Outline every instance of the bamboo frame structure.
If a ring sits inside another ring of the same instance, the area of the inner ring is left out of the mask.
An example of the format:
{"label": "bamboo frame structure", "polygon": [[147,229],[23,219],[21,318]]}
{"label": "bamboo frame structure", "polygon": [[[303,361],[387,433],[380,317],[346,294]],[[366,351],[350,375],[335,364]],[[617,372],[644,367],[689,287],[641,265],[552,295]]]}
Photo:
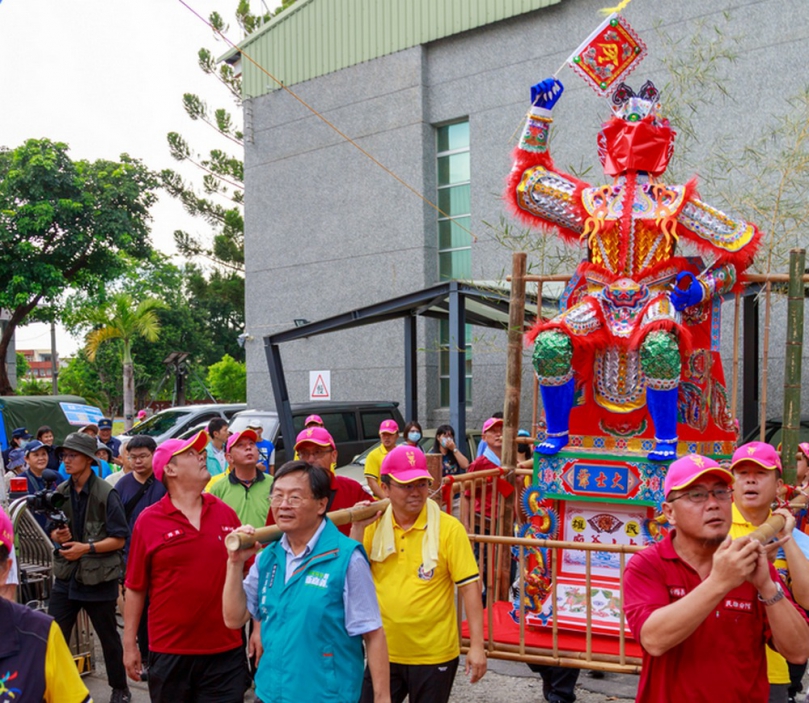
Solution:
{"label": "bamboo frame structure", "polygon": [[[496,480],[506,473],[500,469],[452,477],[451,494],[463,492],[461,519],[474,545],[481,573],[485,575],[488,630],[485,645],[490,658],[635,674],[640,673],[641,659],[627,655],[626,620],[624,610],[623,579],[629,556],[645,547],[550,540],[522,539],[504,535],[503,528],[511,522],[503,519],[506,501],[496,489]],[[556,604],[559,581],[559,550],[584,551],[584,590],[589,595],[592,583],[593,552],[617,552],[619,556],[618,572],[620,612],[617,635],[617,654],[593,651],[593,608],[589,597],[586,603],[582,651],[568,651],[560,646],[560,625],[555,607],[545,632],[550,635],[550,645],[543,649],[526,643],[525,599],[519,598],[519,640],[517,644],[497,642],[494,636],[493,603],[505,595],[495,572],[495,564],[505,570],[498,556],[514,551],[519,568],[517,583],[521,593],[525,592],[526,550],[539,547],[547,549],[551,556],[550,600]],[[741,284],[763,284],[765,321],[762,337],[762,362],[760,410],[761,439],[765,437],[768,372],[773,284],[783,289],[783,284],[790,283],[790,310],[787,355],[798,356],[797,361],[788,359],[785,377],[785,414],[788,403],[793,415],[796,445],[799,420],[800,399],[786,399],[789,392],[799,393],[804,284],[809,283],[809,274],[804,273],[804,254],[802,250],[791,263],[790,274],[744,274]],[[739,394],[741,292],[734,294],[732,378],[730,393],[730,410],[734,417],[738,416]],[[515,266],[514,287],[524,290],[525,283],[537,283],[538,317],[542,319],[542,294],[544,282],[569,282],[571,274],[538,275],[526,274],[525,269]],[[533,373],[532,436],[538,433],[539,387]],[[510,463],[504,466],[515,487],[520,487],[523,477],[534,474],[530,469],[514,469]],[[474,512],[470,503],[473,497],[484,507],[490,498],[492,521],[486,522],[485,511]],[[512,398],[521,375],[510,369],[508,398]],[[524,320],[510,315],[510,329],[524,329]],[[504,456],[513,456],[514,437],[509,434]],[[507,417],[514,415],[508,399],[506,409]],[[790,362],[799,372],[790,376]],[[469,641],[461,638],[462,648],[465,652]],[[514,354],[520,370],[522,357]],[[779,526],[767,524],[766,529],[771,531]],[[790,455],[794,461],[794,448]]]}

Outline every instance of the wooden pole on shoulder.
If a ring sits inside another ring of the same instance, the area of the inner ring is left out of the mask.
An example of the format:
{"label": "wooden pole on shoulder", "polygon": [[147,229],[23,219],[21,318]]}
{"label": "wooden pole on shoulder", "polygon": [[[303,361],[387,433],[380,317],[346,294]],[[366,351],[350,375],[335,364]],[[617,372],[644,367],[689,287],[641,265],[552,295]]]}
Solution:
{"label": "wooden pole on shoulder", "polygon": [[[258,543],[264,545],[279,540],[283,533],[276,525],[256,528],[254,535],[238,532],[230,532],[225,539],[225,544],[229,551],[236,551],[250,549]],[[326,515],[337,527],[345,524],[370,518],[378,512],[384,512],[389,504],[388,498],[365,505],[355,506],[330,512]]]}

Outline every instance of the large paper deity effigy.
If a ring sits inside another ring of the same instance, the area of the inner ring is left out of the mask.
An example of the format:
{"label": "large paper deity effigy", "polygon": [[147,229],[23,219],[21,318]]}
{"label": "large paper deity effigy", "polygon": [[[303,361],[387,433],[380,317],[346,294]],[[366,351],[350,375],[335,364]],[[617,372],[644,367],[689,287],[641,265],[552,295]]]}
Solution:
{"label": "large paper deity effigy", "polygon": [[[719,305],[721,296],[734,288],[742,271],[751,263],[761,236],[756,227],[718,211],[698,198],[695,182],[674,186],[661,180],[673,152],[675,133],[661,113],[658,92],[650,81],[636,93],[623,82],[609,97],[613,114],[598,134],[598,155],[611,184],[592,186],[556,169],[547,147],[552,108],[564,91],[557,79],[548,79],[532,87],[532,106],[515,157],[506,195],[516,215],[531,226],[549,227],[569,244],[583,243],[587,253],[563,295],[561,312],[551,320],[538,322],[529,335],[547,422],[546,438],[537,451],[552,456],[569,443],[572,423],[575,436],[618,438],[641,438],[651,461],[667,461],[677,457],[679,412],[685,440],[727,443],[735,438],[719,356]],[[701,261],[676,256],[678,241],[692,242],[712,262],[705,268]],[[725,453],[712,446],[704,453]],[[583,410],[576,419],[574,406]]]}

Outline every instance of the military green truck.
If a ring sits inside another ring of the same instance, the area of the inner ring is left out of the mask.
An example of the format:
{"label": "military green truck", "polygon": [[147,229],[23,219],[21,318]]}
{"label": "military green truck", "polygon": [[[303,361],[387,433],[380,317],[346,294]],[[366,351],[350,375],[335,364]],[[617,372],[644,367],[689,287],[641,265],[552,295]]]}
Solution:
{"label": "military green truck", "polygon": [[0,396],[0,447],[4,450],[8,447],[13,430],[23,426],[33,435],[40,426],[47,425],[53,429],[55,444],[60,444],[69,432],[74,432],[87,424],[96,423],[104,415],[99,408],[87,404],[83,397],[72,395],[58,395],[54,396]]}

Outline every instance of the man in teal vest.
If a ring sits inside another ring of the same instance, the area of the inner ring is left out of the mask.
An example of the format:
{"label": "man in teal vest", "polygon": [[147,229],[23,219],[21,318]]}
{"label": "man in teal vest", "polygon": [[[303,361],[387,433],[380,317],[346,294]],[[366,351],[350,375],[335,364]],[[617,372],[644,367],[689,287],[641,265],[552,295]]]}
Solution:
{"label": "man in teal vest", "polygon": [[[260,659],[255,679],[257,703],[298,703],[315,700],[325,703],[356,703],[360,695],[364,668],[363,641],[366,649],[376,703],[390,703],[389,670],[386,641],[368,561],[361,545],[341,534],[325,515],[330,492],[330,476],[322,469],[302,461],[292,461],[277,470],[271,496],[271,508],[277,525],[284,534],[281,539],[269,545],[258,557],[243,582],[244,562],[258,550],[230,551],[223,597],[223,611],[227,627],[241,629],[251,616],[261,621],[262,645],[267,654]],[[241,526],[238,531],[254,534],[253,526]]]}
{"label": "man in teal vest", "polygon": [[123,663],[123,649],[117,628],[115,611],[123,562],[122,552],[129,530],[121,500],[112,486],[94,473],[96,439],[88,434],[71,433],[56,451],[70,478],[58,486],[57,491],[65,497],[63,508],[68,520],[67,525],[48,524],[50,537],[57,546],[53,563],[54,584],[49,604],[49,613],[56,621],[68,641],[80,609],[86,611],[102,646],[108,681],[112,689],[111,703],[128,703],[131,699]]}

